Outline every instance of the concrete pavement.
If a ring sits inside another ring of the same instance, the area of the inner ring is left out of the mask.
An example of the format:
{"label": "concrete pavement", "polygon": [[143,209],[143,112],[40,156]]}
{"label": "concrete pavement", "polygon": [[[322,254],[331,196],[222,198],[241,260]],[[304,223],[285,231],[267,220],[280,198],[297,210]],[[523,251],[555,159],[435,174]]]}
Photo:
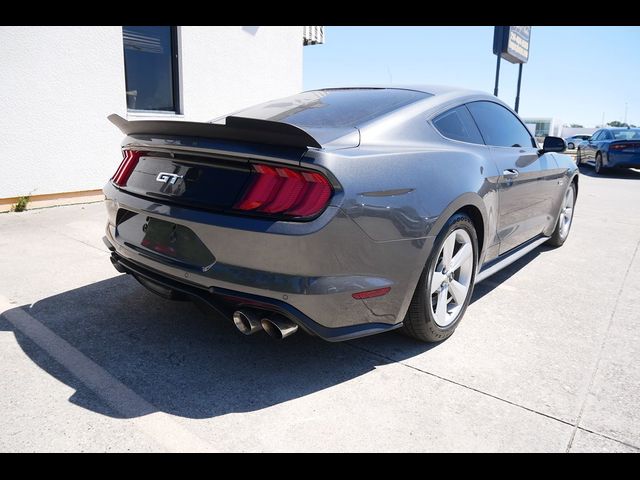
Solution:
{"label": "concrete pavement", "polygon": [[476,287],[473,302],[453,338],[432,347],[392,333],[334,345],[300,334],[279,343],[262,334],[244,337],[228,322],[205,317],[193,304],[168,302],[149,293],[132,279],[114,271],[101,240],[105,216],[101,203],[0,214],[0,451],[601,451],[639,452],[640,444],[640,172],[594,177],[591,167],[584,167],[570,240],[561,249],[540,248]]}

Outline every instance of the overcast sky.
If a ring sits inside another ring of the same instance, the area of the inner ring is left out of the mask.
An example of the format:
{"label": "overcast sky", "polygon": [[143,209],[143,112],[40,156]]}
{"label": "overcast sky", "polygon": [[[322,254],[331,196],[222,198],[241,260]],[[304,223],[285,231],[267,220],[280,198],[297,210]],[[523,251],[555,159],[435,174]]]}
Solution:
{"label": "overcast sky", "polygon": [[[304,90],[332,86],[388,83],[399,84],[445,84],[480,90],[493,93],[496,59],[492,52],[493,27],[338,27],[326,26],[325,31],[325,44],[304,47]],[[539,27],[533,26],[531,34],[529,62],[524,65],[521,91],[520,112],[522,116],[557,117],[565,123],[579,123],[586,127],[601,124],[603,112],[606,122],[625,119],[625,101],[628,105],[628,122],[640,125],[640,27]],[[502,59],[498,97],[513,107],[515,99],[518,67]]]}

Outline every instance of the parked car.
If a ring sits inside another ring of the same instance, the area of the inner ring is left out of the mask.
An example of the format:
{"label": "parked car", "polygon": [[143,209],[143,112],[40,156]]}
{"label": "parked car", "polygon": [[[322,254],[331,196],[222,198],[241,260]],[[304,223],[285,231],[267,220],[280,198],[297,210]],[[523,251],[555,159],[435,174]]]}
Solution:
{"label": "parked car", "polygon": [[541,150],[517,114],[497,98],[486,93],[431,86],[396,87],[336,88],[311,91],[258,105],[208,123],[156,120],[128,121],[114,114],[108,118],[127,136],[122,143],[124,159],[104,188],[108,217],[105,240],[116,270],[130,274],[152,292],[171,299],[194,299],[230,318],[244,335],[263,330],[275,338],[285,338],[299,329],[333,342],[403,328],[407,334],[424,341],[440,341],[451,335],[462,319],[476,284],[543,243],[560,247],[569,235],[578,188],[578,168],[564,152],[566,145],[562,138],[547,137]]}
{"label": "parked car", "polygon": [[615,168],[640,168],[640,128],[629,128],[622,127],[618,128],[606,128],[596,131],[590,139],[579,145],[576,154],[576,160],[577,166],[584,163],[593,164],[596,174],[604,174],[608,169]]}
{"label": "parked car", "polygon": [[567,144],[567,148],[570,149],[574,149],[583,141],[587,140],[592,137],[588,134],[577,134],[572,136],[565,138],[565,140]]}

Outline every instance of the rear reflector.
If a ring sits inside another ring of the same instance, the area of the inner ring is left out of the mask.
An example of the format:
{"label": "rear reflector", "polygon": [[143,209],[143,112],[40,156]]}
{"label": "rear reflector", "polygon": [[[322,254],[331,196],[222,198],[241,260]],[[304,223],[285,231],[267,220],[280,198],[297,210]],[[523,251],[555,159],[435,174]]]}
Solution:
{"label": "rear reflector", "polygon": [[326,207],[333,190],[325,176],[320,173],[294,169],[287,167],[277,167],[259,164],[252,164],[253,169],[251,182],[242,197],[236,204],[234,208],[238,210],[249,211],[293,217],[312,217],[319,213]]}
{"label": "rear reflector", "polygon": [[354,299],[366,299],[386,295],[391,289],[391,287],[385,287],[383,288],[355,293],[351,294]]}
{"label": "rear reflector", "polygon": [[127,181],[135,168],[140,158],[146,152],[127,150],[123,150],[123,156],[124,158],[111,180],[117,185],[121,187],[126,186]]}

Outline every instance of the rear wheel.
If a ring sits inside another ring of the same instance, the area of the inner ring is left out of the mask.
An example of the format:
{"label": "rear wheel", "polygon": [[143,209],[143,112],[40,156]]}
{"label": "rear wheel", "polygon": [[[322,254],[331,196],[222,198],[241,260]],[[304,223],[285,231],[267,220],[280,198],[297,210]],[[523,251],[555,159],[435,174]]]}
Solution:
{"label": "rear wheel", "polygon": [[567,144],[567,148],[570,149],[574,149],[575,147],[574,143],[570,142]]}
{"label": "rear wheel", "polygon": [[575,184],[572,182],[567,190],[563,199],[563,202],[556,227],[552,235],[548,241],[550,245],[558,247],[562,245],[568,237],[573,217],[575,202]]}
{"label": "rear wheel", "polygon": [[409,335],[422,341],[433,342],[441,341],[449,337],[457,327],[464,314],[470,300],[474,284],[478,254],[478,243],[475,228],[469,217],[463,214],[456,214],[449,219],[436,239],[431,254],[423,271],[404,321],[404,331]]}
{"label": "rear wheel", "polygon": [[596,174],[600,175],[604,174],[606,170],[603,164],[601,151],[596,154],[595,161],[595,165],[594,169]]}

